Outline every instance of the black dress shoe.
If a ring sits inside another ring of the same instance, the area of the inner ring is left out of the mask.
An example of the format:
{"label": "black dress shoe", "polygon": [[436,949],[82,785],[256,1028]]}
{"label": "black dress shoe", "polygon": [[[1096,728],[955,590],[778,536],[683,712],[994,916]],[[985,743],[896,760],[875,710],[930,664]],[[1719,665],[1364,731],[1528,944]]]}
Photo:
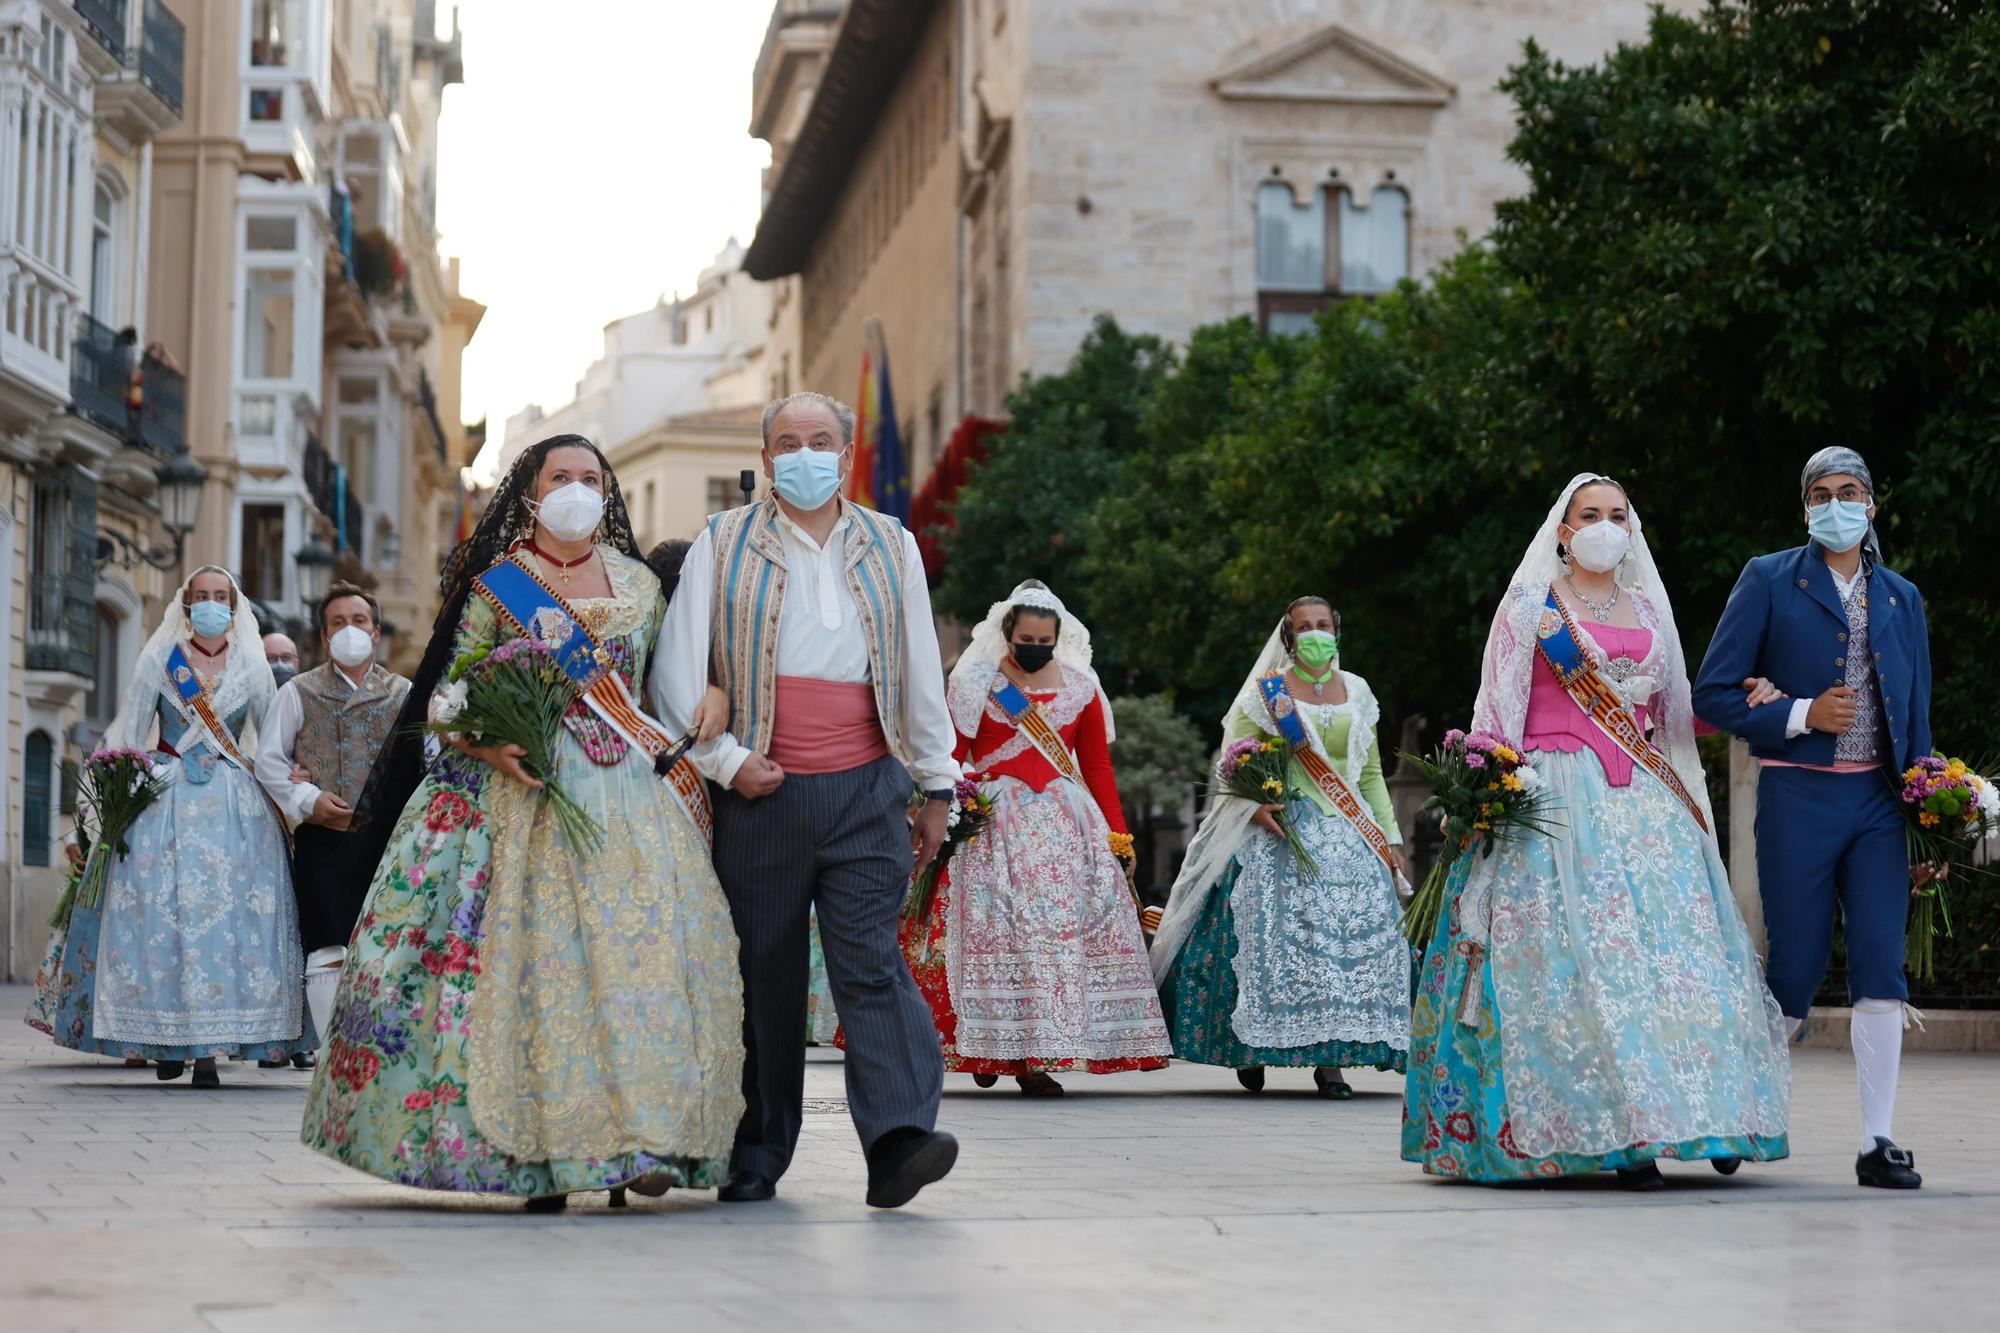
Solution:
{"label": "black dress shoe", "polygon": [[305,1071],[310,1071],[316,1068],[316,1054],[308,1051],[295,1053],[291,1058],[291,1064],[294,1069]]}
{"label": "black dress shoe", "polygon": [[155,1070],[156,1078],[160,1081],[171,1081],[179,1078],[185,1070],[185,1062],[181,1060],[162,1060],[156,1063]]}
{"label": "black dress shoe", "polygon": [[1874,1150],[1858,1156],[1855,1167],[1859,1185],[1891,1189],[1919,1189],[1923,1178],[1914,1168],[1914,1156],[1885,1137],[1876,1136]]}
{"label": "black dress shoe", "polygon": [[282,1059],[271,1060],[261,1059],[256,1062],[259,1069],[280,1069],[288,1067],[289,1061]]}
{"label": "black dress shoe", "polygon": [[550,1195],[529,1197],[525,1201],[525,1211],[532,1214],[545,1214],[559,1212],[565,1210],[568,1202],[566,1194],[554,1194]]}
{"label": "black dress shoe", "polygon": [[191,1076],[191,1087],[198,1089],[218,1089],[222,1086],[217,1068],[211,1063],[205,1067],[201,1064],[197,1064]]}
{"label": "black dress shoe", "polygon": [[924,1187],[941,1179],[952,1169],[958,1154],[957,1140],[948,1133],[910,1127],[890,1133],[876,1143],[869,1155],[869,1185],[865,1198],[869,1207],[898,1208],[910,1202]]}
{"label": "black dress shoe", "polygon": [[1650,1161],[1640,1166],[1628,1168],[1618,1168],[1617,1175],[1621,1186],[1632,1191],[1647,1192],[1665,1189],[1665,1180],[1656,1163]]}
{"label": "black dress shoe", "polygon": [[1710,1159],[1710,1164],[1715,1171],[1724,1176],[1733,1176],[1742,1164],[1742,1159],[1735,1157],[1721,1157]]}
{"label": "black dress shoe", "polygon": [[1241,1086],[1248,1092],[1261,1093],[1265,1087],[1265,1069],[1253,1066],[1235,1070],[1236,1076]]}
{"label": "black dress shoe", "polygon": [[771,1200],[775,1195],[775,1182],[759,1173],[747,1170],[732,1171],[728,1181],[717,1190],[717,1197],[719,1202],[751,1202]]}

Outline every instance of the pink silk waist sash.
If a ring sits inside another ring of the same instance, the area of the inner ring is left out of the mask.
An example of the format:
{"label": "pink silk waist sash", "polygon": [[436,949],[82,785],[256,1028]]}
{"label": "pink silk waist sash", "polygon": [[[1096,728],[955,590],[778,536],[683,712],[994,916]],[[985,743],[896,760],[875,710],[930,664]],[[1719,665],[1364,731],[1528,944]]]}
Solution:
{"label": "pink silk waist sash", "polygon": [[782,675],[776,679],[775,715],[768,757],[786,772],[806,775],[845,772],[886,756],[888,750],[871,685]]}

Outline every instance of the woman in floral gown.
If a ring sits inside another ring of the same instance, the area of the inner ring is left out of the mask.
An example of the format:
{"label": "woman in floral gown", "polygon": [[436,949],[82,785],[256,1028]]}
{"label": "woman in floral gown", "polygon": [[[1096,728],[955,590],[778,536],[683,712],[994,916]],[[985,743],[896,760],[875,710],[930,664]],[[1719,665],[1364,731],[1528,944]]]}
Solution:
{"label": "woman in floral gown", "polygon": [[734,930],[701,833],[643,753],[576,699],[565,719],[559,778],[605,833],[601,848],[585,858],[572,852],[513,748],[453,736],[426,773],[418,737],[427,701],[457,655],[514,637],[473,578],[511,559],[557,594],[602,648],[628,692],[644,675],[665,610],[659,580],[638,557],[614,478],[598,451],[578,436],[559,436],[532,447],[511,468],[473,538],[456,552],[443,580],[444,604],[395,741],[378,762],[356,817],[382,851],[335,999],[329,1039],[308,1098],[302,1141],[337,1161],[397,1183],[432,1189],[524,1196],[536,1207],[561,1208],[567,1192],[630,1187],[647,1194],[723,1183],[741,1102],[741,990]]}
{"label": "woman in floral gown", "polygon": [[1304,767],[1309,758],[1295,753],[1290,765],[1297,797],[1282,813],[1314,866],[1306,872],[1272,817],[1280,810],[1220,794],[1211,802],[1174,885],[1151,951],[1176,1050],[1182,1060],[1233,1067],[1246,1091],[1263,1091],[1266,1067],[1311,1068],[1319,1096],[1342,1101],[1353,1095],[1340,1070],[1360,1066],[1402,1072],[1409,1046],[1409,950],[1399,931],[1398,885],[1404,874],[1401,839],[1383,778],[1376,735],[1381,710],[1366,680],[1338,667],[1338,615],[1324,598],[1306,595],[1292,602],[1224,720],[1225,741],[1286,739],[1284,720],[1297,717],[1299,736],[1349,807],[1345,812]]}
{"label": "woman in floral gown", "polygon": [[[91,1053],[154,1061],[160,1080],[177,1079],[191,1060],[195,1087],[218,1087],[217,1058],[284,1060],[311,1045],[302,1032],[302,961],[284,824],[249,768],[254,742],[247,733],[269,706],[275,690],[254,617],[231,575],[216,566],[203,566],[170,598],[162,625],[142,650],[118,714],[103,740],[103,749],[151,749],[166,790],[132,822],[99,903],[72,905],[58,958],[48,970],[53,1010],[39,1002],[29,1022],[45,1021],[56,1044]],[[176,686],[195,683],[216,731]],[[114,849],[100,843],[93,856],[112,856]]]}
{"label": "woman in floral gown", "polygon": [[[1028,1096],[1059,1096],[1064,1091],[1051,1072],[1107,1073],[1163,1067],[1171,1053],[1127,875],[1131,850],[1109,755],[1112,715],[1091,666],[1089,632],[1043,584],[1029,580],[992,608],[952,672],[947,698],[959,737],[957,757],[994,805],[992,824],[953,858],[928,918],[904,927],[905,954],[937,1022],[947,1071],[971,1073],[983,1087],[1011,1074]],[[1029,700],[1041,725],[1020,725],[1008,709]]]}
{"label": "woman in floral gown", "polygon": [[[1553,831],[1516,833],[1486,857],[1460,857],[1419,975],[1401,1154],[1434,1175],[1493,1182],[1615,1170],[1630,1189],[1662,1186],[1656,1159],[1708,1159],[1721,1171],[1786,1156],[1790,1082],[1782,1017],[1766,986],[1717,849],[1694,732],[1688,679],[1672,613],[1635,512],[1618,483],[1587,473],[1569,483],[1536,536],[1494,616],[1473,725],[1520,742],[1551,792]],[[1572,646],[1617,703],[1601,716],[1633,739],[1625,746],[1563,687],[1554,668]]]}

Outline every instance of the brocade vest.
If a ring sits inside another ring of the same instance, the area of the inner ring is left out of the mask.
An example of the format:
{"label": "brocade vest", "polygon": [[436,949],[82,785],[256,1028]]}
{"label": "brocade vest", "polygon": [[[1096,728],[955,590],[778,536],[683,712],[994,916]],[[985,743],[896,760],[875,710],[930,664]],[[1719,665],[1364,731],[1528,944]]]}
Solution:
{"label": "brocade vest", "polygon": [[[779,626],[785,602],[788,569],[775,499],[718,513],[709,522],[715,572],[711,641],[713,678],[728,692],[733,710],[732,729],[740,743],[759,754],[768,754],[774,724]],[[892,754],[907,754],[901,731],[905,660],[902,615],[903,529],[895,519],[849,502],[843,511],[852,521],[844,542],[845,582],[867,643],[871,684],[885,739]]]}
{"label": "brocade vest", "polygon": [[337,795],[351,807],[357,804],[373,762],[389,738],[412,682],[374,662],[360,684],[350,689],[347,680],[337,677],[339,667],[329,662],[298,674],[293,681],[301,698],[302,720],[294,743],[293,762],[311,771],[313,783],[323,791]]}

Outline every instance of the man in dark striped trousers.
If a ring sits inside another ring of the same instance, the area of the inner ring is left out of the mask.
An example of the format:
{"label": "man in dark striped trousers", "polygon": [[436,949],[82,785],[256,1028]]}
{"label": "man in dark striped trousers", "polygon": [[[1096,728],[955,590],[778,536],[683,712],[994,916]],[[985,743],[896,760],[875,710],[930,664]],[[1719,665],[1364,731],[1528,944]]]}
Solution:
{"label": "man in dark striped trousers", "polygon": [[[808,987],[809,912],[815,905],[836,1009],[845,1031],[848,1106],[868,1159],[868,1204],[896,1208],[950,1171],[959,1149],[951,1135],[934,1130],[943,1068],[935,1027],[897,946],[898,915],[914,865],[928,863],[942,841],[957,765],[926,581],[914,539],[897,521],[840,498],[841,483],[852,464],[853,412],[821,394],[799,394],[772,404],[764,416],[764,468],[775,493],[761,503],[715,515],[688,552],[651,680],[655,701],[672,724],[685,727],[710,679],[729,693],[733,729],[693,753],[695,762],[722,790],[715,811],[715,864],[738,930],[746,1000],[745,1115],[738,1129],[724,1202],[768,1200],[792,1157],[801,1126]],[[914,780],[926,795],[913,827],[908,815]]]}

